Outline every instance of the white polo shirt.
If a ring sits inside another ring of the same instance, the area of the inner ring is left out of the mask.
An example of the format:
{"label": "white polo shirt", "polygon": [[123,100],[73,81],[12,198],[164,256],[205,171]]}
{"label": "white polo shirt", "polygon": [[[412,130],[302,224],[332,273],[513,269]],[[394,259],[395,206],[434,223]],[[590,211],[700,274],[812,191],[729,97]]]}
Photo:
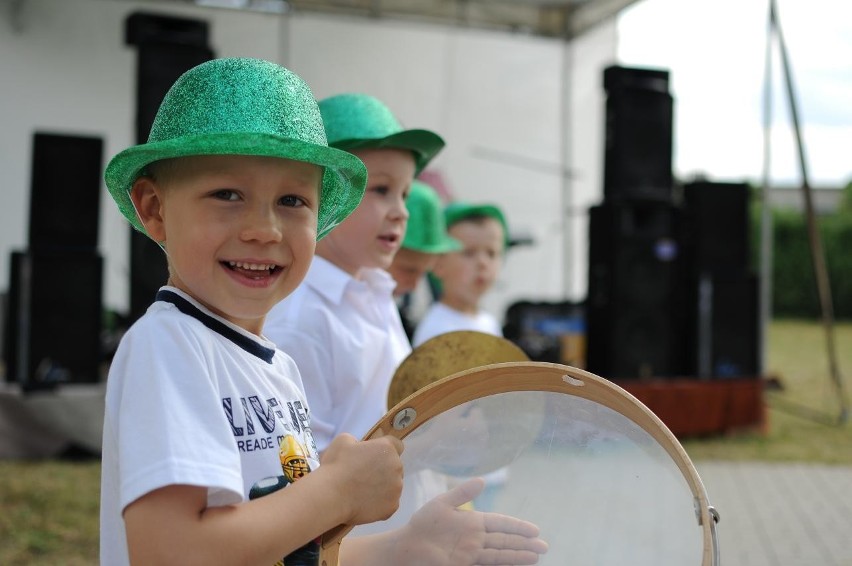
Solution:
{"label": "white polo shirt", "polygon": [[361,439],[387,412],[387,393],[392,376],[400,363],[411,351],[392,294],[396,281],[386,272],[379,269],[364,270],[358,280],[320,256],[315,256],[305,280],[296,291],[273,308],[267,317],[263,333],[294,359],[301,375],[307,397],[311,406],[311,424],[317,446],[321,453],[338,434],[345,432]]}

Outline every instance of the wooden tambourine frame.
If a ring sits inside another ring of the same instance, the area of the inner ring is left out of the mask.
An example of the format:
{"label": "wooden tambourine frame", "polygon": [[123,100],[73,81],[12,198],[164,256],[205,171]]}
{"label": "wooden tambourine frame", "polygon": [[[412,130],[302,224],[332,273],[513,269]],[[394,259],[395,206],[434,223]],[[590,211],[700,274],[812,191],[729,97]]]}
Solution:
{"label": "wooden tambourine frame", "polygon": [[[692,462],[679,442],[662,421],[642,403],[623,389],[605,379],[585,371],[564,365],[541,362],[512,362],[488,365],[460,372],[431,383],[398,403],[372,428],[365,438],[371,438],[390,435],[403,439],[430,419],[461,404],[495,394],[529,391],[561,393],[589,400],[621,414],[649,434],[665,451],[676,464],[694,497],[696,518],[702,530],[702,555],[701,566],[717,566],[719,558],[715,529],[718,516],[714,508],[710,506],[704,486]],[[325,533],[321,539],[320,566],[338,566],[340,543],[353,526],[342,525]]]}

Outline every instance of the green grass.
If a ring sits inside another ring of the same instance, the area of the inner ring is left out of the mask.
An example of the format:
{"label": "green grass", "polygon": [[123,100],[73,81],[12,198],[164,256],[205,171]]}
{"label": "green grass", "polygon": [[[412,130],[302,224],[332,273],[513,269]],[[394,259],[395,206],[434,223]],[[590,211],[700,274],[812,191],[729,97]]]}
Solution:
{"label": "green grass", "polygon": [[[768,389],[763,397],[767,406],[767,430],[716,438],[683,441],[684,448],[693,460],[710,459],[779,461],[807,461],[837,464],[852,465],[852,422],[838,424],[841,404],[829,368],[826,334],[823,326],[819,323],[798,321],[774,321],[768,329],[768,358],[766,374],[777,378],[783,388],[779,390]],[[838,363],[848,404],[852,399],[852,323],[844,323],[833,326]]]}
{"label": "green grass", "polygon": [[36,462],[0,461],[0,563],[7,566],[52,564],[72,566],[97,564],[98,550],[98,519],[100,468],[99,461],[74,462],[62,461],[40,461]]}
{"label": "green grass", "polygon": [[[768,391],[764,397],[768,406],[766,430],[723,437],[684,441],[684,446],[693,460],[711,459],[781,461],[805,461],[852,465],[852,423],[837,425],[840,405],[830,378],[824,330],[817,322],[775,321],[769,328],[767,374],[777,377],[784,389],[778,391]],[[97,564],[98,538],[99,463],[95,461],[76,462],[54,461],[30,462],[0,461],[0,564],[5,566],[32,565],[66,565],[71,566]],[[836,347],[848,397],[852,386],[852,323],[843,323],[835,326]]]}

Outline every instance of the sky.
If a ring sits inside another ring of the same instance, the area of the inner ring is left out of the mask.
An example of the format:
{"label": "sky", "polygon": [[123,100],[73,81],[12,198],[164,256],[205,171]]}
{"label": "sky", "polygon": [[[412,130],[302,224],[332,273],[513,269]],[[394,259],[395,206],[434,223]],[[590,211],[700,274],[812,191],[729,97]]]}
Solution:
{"label": "sky", "polygon": [[[716,181],[762,180],[764,168],[764,98],[769,0],[641,0],[623,11],[618,20],[618,58],[622,65],[663,68],[670,71],[670,88],[675,101],[674,120],[674,171],[682,181],[699,174]],[[852,180],[852,3],[848,0],[776,0],[777,12],[788,55],[802,133],[808,177],[812,186],[842,187]],[[772,135],[770,139],[770,178],[773,186],[798,185],[802,178],[782,68],[780,46],[776,40],[772,45],[771,92]]]}

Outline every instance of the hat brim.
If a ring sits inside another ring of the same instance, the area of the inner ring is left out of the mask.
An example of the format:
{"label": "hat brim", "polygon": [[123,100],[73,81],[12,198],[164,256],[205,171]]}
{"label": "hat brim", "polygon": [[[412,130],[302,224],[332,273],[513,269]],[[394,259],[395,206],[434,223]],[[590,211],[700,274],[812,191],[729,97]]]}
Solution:
{"label": "hat brim", "polygon": [[351,139],[339,140],[329,144],[333,147],[347,151],[362,149],[406,149],[412,151],[415,155],[415,163],[416,167],[415,176],[421,172],[441,149],[445,146],[444,140],[438,135],[428,130],[418,129],[412,129],[399,132],[383,138]]}
{"label": "hat brim", "polygon": [[239,155],[283,158],[315,164],[324,168],[320,206],[318,213],[317,240],[321,238],[344,220],[360,203],[367,178],[366,166],[356,157],[345,151],[321,145],[264,133],[226,132],[221,133],[186,136],[163,141],[137,145],[129,148],[116,155],[107,166],[104,176],[108,189],[118,205],[120,211],[136,229],[148,235],[139,219],[130,197],[130,191],[135,181],[151,163],[166,159],[206,155]]}

